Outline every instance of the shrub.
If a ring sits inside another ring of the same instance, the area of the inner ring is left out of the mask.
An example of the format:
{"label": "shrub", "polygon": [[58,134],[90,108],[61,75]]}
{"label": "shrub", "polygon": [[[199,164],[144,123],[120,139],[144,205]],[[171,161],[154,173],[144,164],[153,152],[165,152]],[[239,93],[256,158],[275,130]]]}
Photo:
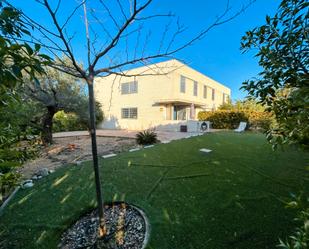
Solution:
{"label": "shrub", "polygon": [[148,130],[144,130],[146,131],[138,132],[136,135],[136,140],[138,144],[143,145],[148,145],[153,144],[157,142],[158,142],[157,135],[154,131]]}
{"label": "shrub", "polygon": [[8,194],[11,190],[13,187],[17,185],[20,177],[20,174],[15,172],[8,172],[4,174],[1,174],[0,177],[0,203],[4,201]]}
{"label": "shrub", "polygon": [[3,161],[5,162],[0,162],[0,173],[3,174],[9,173],[11,171],[15,168],[21,165],[21,163],[16,161]]}
{"label": "shrub", "polygon": [[54,115],[53,122],[53,132],[69,131],[80,130],[87,130],[87,126],[85,123],[81,122],[80,121],[79,117],[74,113],[66,113],[63,111],[59,111]]}
{"label": "shrub", "polygon": [[253,112],[246,112],[247,117],[248,115],[249,125],[251,129],[258,129],[267,130],[271,127],[274,122],[274,118],[272,114],[268,112],[257,112],[251,111]]}
{"label": "shrub", "polygon": [[271,126],[273,122],[273,118],[271,114],[267,112],[249,111],[237,111],[221,110],[213,111],[209,112],[203,111],[198,113],[198,119],[202,121],[206,120],[211,122],[213,128],[220,129],[233,129],[237,128],[240,122],[247,122],[249,127],[253,129],[260,129],[267,130]]}
{"label": "shrub", "polygon": [[[63,111],[59,111],[54,115],[53,120],[53,132],[70,131],[84,130],[88,130],[89,122],[88,102],[81,106],[79,111],[77,112],[69,112],[67,113]],[[96,102],[96,113],[95,111],[96,124],[98,124],[104,120],[104,115],[101,106],[100,102]]]}
{"label": "shrub", "polygon": [[11,146],[11,148],[0,148],[0,203],[5,200],[6,197],[10,194],[12,190],[18,183],[21,175],[15,170],[21,166],[23,162],[24,162],[28,159],[33,158],[37,152],[37,148],[33,145],[27,144],[28,147],[22,148],[18,142]]}
{"label": "shrub", "polygon": [[198,113],[198,119],[204,121],[206,120],[211,122],[212,123],[212,127],[218,129],[233,129],[237,128],[240,122],[248,122],[248,118],[244,112],[230,111],[213,111],[209,112],[203,111]]}
{"label": "shrub", "polygon": [[278,247],[280,248],[287,249],[307,249],[309,246],[309,198],[303,195],[299,195],[299,196],[292,198],[295,200],[293,200],[287,204],[287,208],[291,208],[295,210],[297,210],[297,218],[295,218],[295,221],[297,221],[299,225],[298,226],[295,230],[295,231],[286,241],[282,241],[280,238]]}

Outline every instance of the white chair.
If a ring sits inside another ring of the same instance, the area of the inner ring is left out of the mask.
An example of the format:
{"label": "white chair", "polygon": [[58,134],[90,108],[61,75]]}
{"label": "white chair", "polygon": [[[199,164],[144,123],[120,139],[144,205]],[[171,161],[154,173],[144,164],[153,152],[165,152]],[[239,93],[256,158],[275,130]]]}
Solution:
{"label": "white chair", "polygon": [[241,132],[245,131],[247,124],[246,122],[240,122],[239,127],[233,131],[237,132]]}

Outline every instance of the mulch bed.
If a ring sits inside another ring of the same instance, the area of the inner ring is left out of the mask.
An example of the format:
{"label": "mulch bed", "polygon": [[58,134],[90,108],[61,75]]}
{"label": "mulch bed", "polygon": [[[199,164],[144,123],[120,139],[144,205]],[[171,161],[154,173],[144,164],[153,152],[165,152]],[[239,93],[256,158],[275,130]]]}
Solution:
{"label": "mulch bed", "polygon": [[107,234],[104,241],[97,238],[98,227],[99,225],[98,213],[96,209],[83,216],[71,227],[64,233],[58,246],[61,249],[76,249],[80,248],[99,249],[142,249],[146,243],[148,230],[147,224],[144,215],[136,207],[123,203],[113,203],[115,204],[105,206],[104,213],[107,230]]}

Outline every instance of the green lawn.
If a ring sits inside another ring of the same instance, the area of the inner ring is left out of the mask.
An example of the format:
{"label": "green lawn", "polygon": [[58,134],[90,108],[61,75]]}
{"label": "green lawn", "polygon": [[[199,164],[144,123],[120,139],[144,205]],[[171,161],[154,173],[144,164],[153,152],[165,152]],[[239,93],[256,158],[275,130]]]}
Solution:
{"label": "green lawn", "polygon": [[[208,134],[208,135],[175,141],[169,144],[161,144],[151,148],[132,153],[124,153],[114,158],[101,160],[101,172],[105,200],[124,200],[139,206],[146,212],[151,224],[151,236],[148,249],[198,249],[205,248],[214,249],[239,248],[248,249],[275,248],[279,237],[284,238],[292,232],[295,224],[292,220],[294,213],[284,208],[284,201],[289,199],[290,193],[298,193],[302,189],[308,189],[308,173],[305,169],[309,160],[309,155],[295,149],[273,152],[265,140],[264,135],[251,133],[239,134],[228,132]],[[62,232],[82,214],[95,205],[95,195],[92,165],[88,162],[81,166],[70,166],[61,168],[51,175],[39,181],[33,189],[20,190],[0,218],[0,248],[30,248],[56,248]],[[204,147],[214,150],[209,154],[204,154],[198,151]]]}

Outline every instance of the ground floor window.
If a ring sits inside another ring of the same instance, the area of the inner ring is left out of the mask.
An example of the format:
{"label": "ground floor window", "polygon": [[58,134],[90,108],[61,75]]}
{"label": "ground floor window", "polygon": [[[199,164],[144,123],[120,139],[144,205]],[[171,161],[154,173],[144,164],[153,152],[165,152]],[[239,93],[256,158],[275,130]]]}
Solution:
{"label": "ground floor window", "polygon": [[122,108],[121,111],[121,118],[124,119],[137,119],[138,115],[138,111],[136,107],[132,108]]}

